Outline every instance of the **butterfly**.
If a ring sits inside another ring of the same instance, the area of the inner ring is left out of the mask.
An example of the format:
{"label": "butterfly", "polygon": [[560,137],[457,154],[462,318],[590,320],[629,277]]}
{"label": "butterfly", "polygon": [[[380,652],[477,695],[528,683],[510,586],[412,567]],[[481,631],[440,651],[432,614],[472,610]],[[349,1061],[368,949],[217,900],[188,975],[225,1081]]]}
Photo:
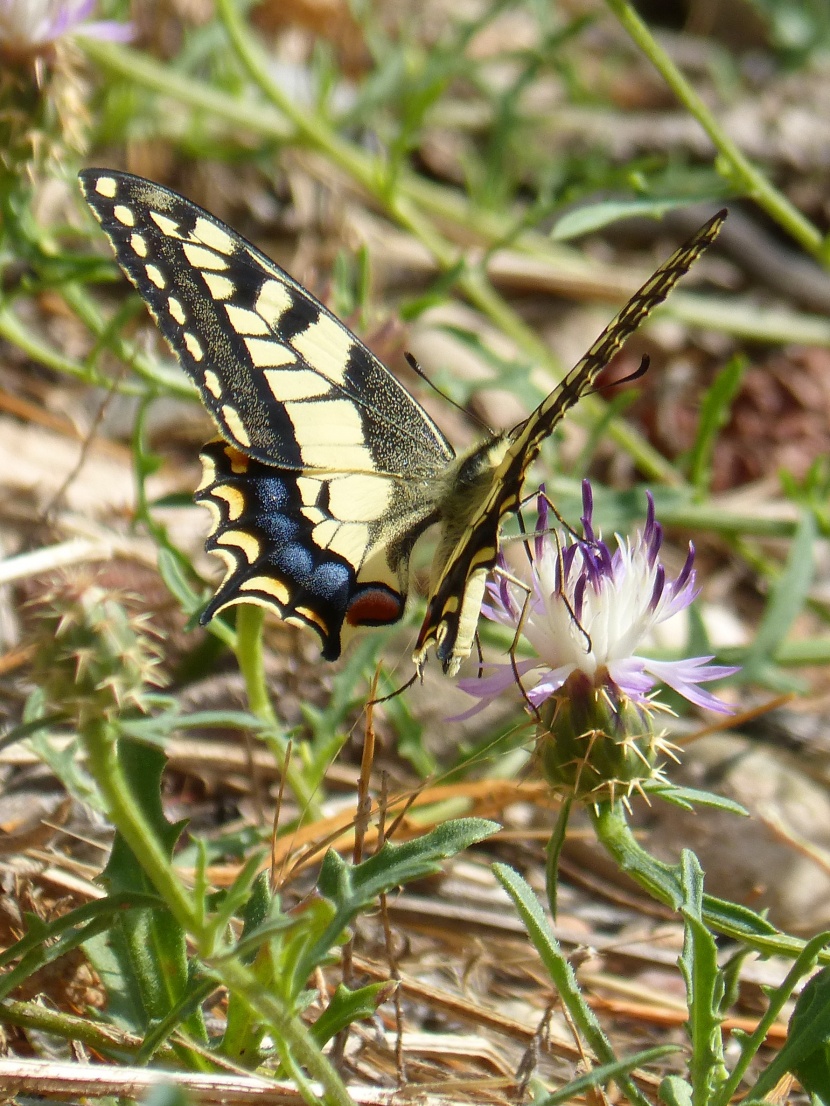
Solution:
{"label": "butterfly", "polygon": [[87,169],[79,174],[84,195],[110,241],[119,264],[146,303],[164,337],[200,393],[222,436],[202,449],[203,478],[194,498],[211,509],[214,521],[205,548],[225,559],[226,577],[200,617],[203,624],[231,604],[251,602],[275,609],[284,620],[309,627],[320,636],[323,658],[334,660],[357,628],[392,624],[403,616],[410,583],[410,556],[417,538],[434,523],[440,527],[424,618],[412,657],[419,675],[432,647],[447,674],[454,675],[472,648],[487,577],[498,561],[500,524],[520,506],[524,479],[543,442],[627,338],[717,236],[727,212],[717,213],[642,286],[559,385],[525,421],[458,456],[426,411],[365,345],[302,285],[231,228],[183,196],[141,177],[104,169]]}

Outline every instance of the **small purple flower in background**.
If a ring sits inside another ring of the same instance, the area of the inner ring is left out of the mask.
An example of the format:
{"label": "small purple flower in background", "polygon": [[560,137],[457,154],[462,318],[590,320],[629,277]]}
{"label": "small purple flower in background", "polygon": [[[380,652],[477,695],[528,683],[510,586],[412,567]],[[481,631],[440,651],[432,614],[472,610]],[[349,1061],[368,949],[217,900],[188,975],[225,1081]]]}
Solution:
{"label": "small purple flower in background", "polygon": [[653,715],[666,708],[653,698],[654,687],[660,681],[697,706],[728,714],[731,708],[700,685],[733,674],[737,669],[711,664],[712,656],[660,662],[637,652],[653,629],[690,605],[697,594],[691,543],[685,564],[675,579],[669,580],[659,558],[663,534],[649,493],[645,526],[630,539],[617,538],[614,550],[593,531],[591,484],[583,482],[583,539],[560,534],[558,543],[548,532],[548,508],[545,496],[540,494],[538,522],[533,546],[532,579],[528,594],[502,575],[489,585],[489,601],[482,610],[487,617],[515,630],[521,621],[521,631],[536,657],[486,666],[486,676],[459,681],[463,690],[480,700],[467,717],[510,689],[520,677],[526,698],[540,715],[539,735],[546,774],[553,784],[575,786],[582,797],[596,797],[599,791],[635,787],[660,773],[654,766],[657,753],[668,748],[653,731]]}
{"label": "small purple flower in background", "polygon": [[88,21],[96,6],[96,0],[0,0],[0,53],[20,56],[40,52],[66,36],[76,34],[116,41],[128,41],[132,36],[132,28],[128,25],[113,21]]}
{"label": "small purple flower in background", "polygon": [[29,207],[40,179],[54,175],[54,168],[84,152],[91,124],[87,108],[90,94],[83,54],[74,44],[83,37],[122,42],[131,39],[134,29],[127,23],[92,20],[98,0],[0,0],[0,135],[0,194],[17,194],[17,205]]}

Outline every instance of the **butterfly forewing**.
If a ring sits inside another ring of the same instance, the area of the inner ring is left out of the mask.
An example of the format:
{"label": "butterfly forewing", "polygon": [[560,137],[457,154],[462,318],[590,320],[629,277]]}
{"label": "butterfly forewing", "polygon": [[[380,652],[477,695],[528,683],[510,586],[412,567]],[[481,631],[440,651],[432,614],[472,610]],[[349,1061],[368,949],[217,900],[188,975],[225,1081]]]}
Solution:
{"label": "butterfly forewing", "polygon": [[452,448],[426,413],[368,349],[313,296],[261,252],[213,216],[176,193],[138,177],[104,170],[86,170],[80,175],[85,196],[113,245],[119,263],[149,306],[161,331],[195,384],[225,437],[248,455],[269,464],[298,469],[314,468],[429,476],[453,458]]}
{"label": "butterfly forewing", "polygon": [[505,516],[519,507],[524,479],[543,442],[570,407],[591,388],[600,372],[644,319],[664,298],[717,236],[727,214],[722,210],[676,251],[632,297],[578,363],[530,417],[507,434],[501,457],[491,449],[482,459],[495,461],[479,502],[472,506],[470,515],[454,546],[447,550],[441,571],[433,586],[413,658],[420,668],[432,644],[446,672],[453,674],[470,653],[488,572],[496,565],[499,547],[499,527]]}

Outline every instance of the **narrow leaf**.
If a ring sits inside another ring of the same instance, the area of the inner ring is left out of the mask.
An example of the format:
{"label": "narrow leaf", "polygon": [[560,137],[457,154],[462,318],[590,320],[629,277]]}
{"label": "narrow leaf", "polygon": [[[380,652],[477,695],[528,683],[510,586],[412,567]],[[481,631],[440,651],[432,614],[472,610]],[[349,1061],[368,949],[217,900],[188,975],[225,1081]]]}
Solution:
{"label": "narrow leaf", "polygon": [[688,199],[667,199],[644,198],[631,200],[609,200],[574,209],[568,212],[556,221],[550,235],[554,241],[566,241],[598,230],[608,225],[628,218],[641,217],[649,217],[658,218],[670,211],[688,205]]}
{"label": "narrow leaf", "polygon": [[702,399],[696,439],[691,454],[689,469],[690,480],[700,496],[708,492],[711,481],[711,459],[718,434],[728,421],[732,403],[740,387],[748,362],[745,357],[733,357],[718,374]]}
{"label": "narrow leaf", "polygon": [[758,631],[752,644],[746,654],[743,670],[743,677],[749,681],[754,679],[759,669],[765,664],[770,663],[802,608],[814,575],[813,550],[817,535],[815,518],[811,512],[804,512],[801,517],[790,551],[784,571],[772,587],[767,605]]}

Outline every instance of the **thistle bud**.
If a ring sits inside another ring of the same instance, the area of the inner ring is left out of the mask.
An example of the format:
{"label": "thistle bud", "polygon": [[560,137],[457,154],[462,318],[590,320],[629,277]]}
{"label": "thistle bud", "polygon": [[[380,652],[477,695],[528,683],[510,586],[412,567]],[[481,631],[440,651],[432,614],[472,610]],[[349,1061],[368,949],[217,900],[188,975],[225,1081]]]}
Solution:
{"label": "thistle bud", "polygon": [[143,710],[147,686],[162,683],[157,668],[159,662],[158,647],[151,634],[146,617],[129,614],[125,596],[106,592],[100,587],[73,580],[54,590],[36,604],[42,623],[36,654],[36,676],[53,706],[74,718],[81,728],[90,717],[113,717],[129,709]]}
{"label": "thistle bud", "polygon": [[661,779],[661,754],[670,754],[669,748],[654,728],[654,709],[619,693],[611,684],[596,684],[580,671],[574,671],[557,694],[546,700],[540,710],[540,719],[537,729],[537,751],[545,777],[554,789],[583,802],[593,803],[628,795],[652,779]]}

